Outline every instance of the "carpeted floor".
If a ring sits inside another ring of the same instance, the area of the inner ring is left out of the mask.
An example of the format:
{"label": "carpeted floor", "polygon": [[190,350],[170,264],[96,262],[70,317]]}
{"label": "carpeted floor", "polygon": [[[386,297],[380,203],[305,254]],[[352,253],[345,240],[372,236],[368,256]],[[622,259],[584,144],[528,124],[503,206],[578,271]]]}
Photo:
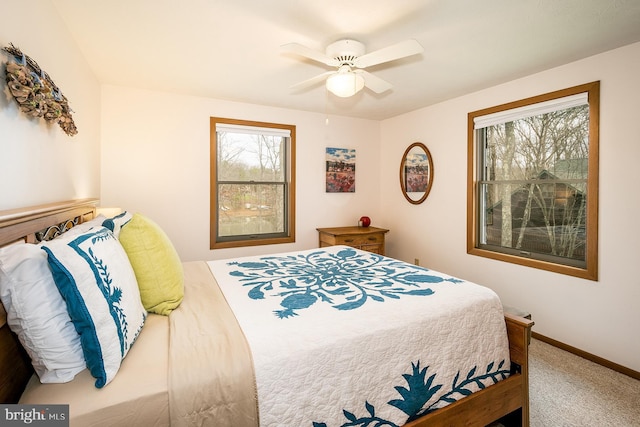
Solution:
{"label": "carpeted floor", "polygon": [[532,338],[530,349],[530,413],[531,427],[640,427],[640,381],[614,371]]}

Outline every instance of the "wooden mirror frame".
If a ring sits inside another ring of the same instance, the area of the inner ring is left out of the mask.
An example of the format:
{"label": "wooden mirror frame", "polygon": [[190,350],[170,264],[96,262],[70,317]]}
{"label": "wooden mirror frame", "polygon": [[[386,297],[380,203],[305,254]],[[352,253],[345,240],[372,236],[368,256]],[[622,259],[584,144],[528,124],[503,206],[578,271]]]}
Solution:
{"label": "wooden mirror frame", "polygon": [[[427,197],[432,187],[434,174],[433,162],[432,157],[427,147],[422,143],[418,142],[414,142],[404,152],[400,165],[399,176],[402,193],[409,203],[414,204],[421,204]],[[424,151],[428,165],[427,178],[426,187],[422,196],[418,199],[414,199],[410,197],[407,190],[407,186],[405,169],[408,156],[413,148],[418,148]]]}

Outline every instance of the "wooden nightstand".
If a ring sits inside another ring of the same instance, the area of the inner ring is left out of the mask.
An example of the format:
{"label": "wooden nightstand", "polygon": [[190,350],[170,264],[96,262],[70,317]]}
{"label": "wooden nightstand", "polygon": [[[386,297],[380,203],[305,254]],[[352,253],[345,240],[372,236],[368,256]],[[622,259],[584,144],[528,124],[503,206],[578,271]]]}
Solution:
{"label": "wooden nightstand", "polygon": [[324,247],[336,245],[345,245],[375,253],[385,256],[385,234],[390,230],[374,227],[366,227],[350,226],[348,227],[317,228],[319,235],[319,247]]}

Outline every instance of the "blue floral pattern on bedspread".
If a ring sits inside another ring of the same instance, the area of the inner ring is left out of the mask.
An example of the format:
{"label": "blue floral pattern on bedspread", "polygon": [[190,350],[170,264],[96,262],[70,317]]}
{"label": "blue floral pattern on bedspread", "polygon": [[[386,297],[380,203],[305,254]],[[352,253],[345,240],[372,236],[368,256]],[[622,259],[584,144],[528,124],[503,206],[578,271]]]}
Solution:
{"label": "blue floral pattern on bedspread", "polygon": [[442,282],[461,283],[461,280],[441,275],[429,274],[429,270],[387,257],[350,248],[345,248],[334,253],[321,250],[300,254],[261,257],[256,261],[239,262],[235,261],[227,264],[238,268],[229,273],[249,288],[248,296],[255,300],[271,297],[282,298],[280,304],[284,309],[274,311],[275,315],[282,319],[298,315],[300,310],[308,308],[317,303],[326,303],[339,310],[351,310],[359,308],[369,300],[383,302],[387,299],[398,299],[404,296],[427,296],[435,293],[428,285]]}
{"label": "blue floral pattern on bedspread", "polygon": [[[504,359],[496,366],[493,362],[488,365],[484,373],[478,372],[477,366],[472,368],[465,377],[461,377],[459,370],[454,379],[450,390],[434,401],[430,402],[433,396],[442,388],[444,384],[434,384],[436,376],[435,372],[426,379],[429,366],[421,369],[420,362],[412,363],[412,371],[402,375],[408,386],[394,386],[395,390],[400,394],[401,399],[390,400],[387,404],[396,407],[408,416],[406,424],[441,407],[454,402],[460,398],[472,394],[474,389],[483,389],[488,385],[494,384],[503,379],[507,378],[510,370],[506,368]],[[339,427],[368,427],[372,426],[379,427],[385,426],[392,427],[399,427],[398,424],[377,416],[373,405],[367,401],[365,403],[366,415],[358,416],[349,410],[343,409],[343,414],[347,421]],[[325,422],[313,422],[313,427],[328,427]]]}

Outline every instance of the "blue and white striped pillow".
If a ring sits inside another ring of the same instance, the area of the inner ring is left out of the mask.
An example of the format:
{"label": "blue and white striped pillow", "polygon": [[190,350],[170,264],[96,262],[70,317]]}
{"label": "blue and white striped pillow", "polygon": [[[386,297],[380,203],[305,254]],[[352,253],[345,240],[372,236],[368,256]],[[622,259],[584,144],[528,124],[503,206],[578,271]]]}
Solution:
{"label": "blue and white striped pillow", "polygon": [[43,245],[55,282],[67,305],[68,312],[79,335],[88,369],[96,379],[95,385],[99,388],[103,387],[114,378],[119,369],[121,362],[135,341],[143,326],[147,314],[141,302],[139,291],[134,272],[123,248],[111,231],[103,227],[96,227],[79,235],[61,236]]}

